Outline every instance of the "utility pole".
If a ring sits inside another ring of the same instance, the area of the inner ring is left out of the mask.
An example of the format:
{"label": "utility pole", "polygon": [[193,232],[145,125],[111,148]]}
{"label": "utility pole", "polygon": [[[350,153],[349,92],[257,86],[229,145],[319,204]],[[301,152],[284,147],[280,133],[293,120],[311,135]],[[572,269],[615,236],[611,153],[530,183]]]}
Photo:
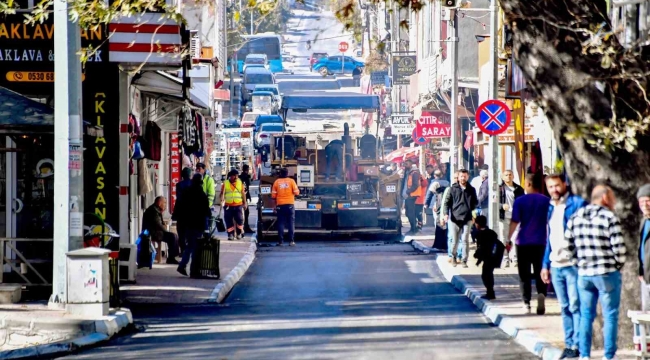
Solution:
{"label": "utility pole", "polygon": [[54,201],[54,223],[62,226],[54,226],[53,241],[53,270],[52,293],[48,305],[53,308],[64,308],[67,301],[67,282],[66,253],[82,247],[83,241],[83,216],[84,212],[83,181],[82,92],[81,83],[80,41],[81,37],[79,25],[69,20],[68,9],[68,2],[63,0],[55,0],[53,13],[54,23],[54,45],[55,55],[54,68],[56,76],[55,81],[55,102],[54,157],[54,180],[55,184]]}
{"label": "utility pole", "polygon": [[450,53],[452,70],[452,83],[450,104],[451,116],[450,150],[451,154],[450,164],[448,171],[450,175],[450,180],[456,170],[457,171],[462,165],[462,152],[459,151],[459,131],[458,109],[457,105],[458,99],[458,45],[459,41],[458,34],[458,26],[457,9],[447,8],[452,25],[448,24],[451,44],[451,49]]}
{"label": "utility pole", "polygon": [[[489,171],[488,178],[490,182],[489,195],[489,220],[490,228],[495,229],[498,227],[499,216],[498,203],[498,180],[499,173],[498,136],[490,136],[489,145],[489,151],[491,155],[491,163],[489,167]],[[498,99],[498,27],[499,5],[497,0],[492,0],[490,7],[490,59],[491,69],[488,99]]]}

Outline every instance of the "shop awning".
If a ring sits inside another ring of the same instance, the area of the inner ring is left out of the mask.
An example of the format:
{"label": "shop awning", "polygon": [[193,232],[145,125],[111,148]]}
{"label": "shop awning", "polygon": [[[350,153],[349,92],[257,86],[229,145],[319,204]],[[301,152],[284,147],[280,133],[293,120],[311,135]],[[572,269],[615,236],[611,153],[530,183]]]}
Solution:
{"label": "shop awning", "polygon": [[32,133],[41,132],[52,132],[54,127],[54,109],[48,106],[0,86],[0,132],[16,131]]}
{"label": "shop awning", "polygon": [[[141,91],[151,93],[165,95],[182,100],[183,91],[182,86],[182,79],[162,71],[144,71],[132,80],[132,85]],[[190,88],[189,94],[190,96],[190,100],[194,105],[206,109],[210,108],[208,104],[201,100],[201,96],[198,95],[195,89]]]}
{"label": "shop awning", "polygon": [[408,159],[418,158],[420,154],[422,147],[403,147],[396,150],[386,155],[385,160],[391,162],[400,163]]}

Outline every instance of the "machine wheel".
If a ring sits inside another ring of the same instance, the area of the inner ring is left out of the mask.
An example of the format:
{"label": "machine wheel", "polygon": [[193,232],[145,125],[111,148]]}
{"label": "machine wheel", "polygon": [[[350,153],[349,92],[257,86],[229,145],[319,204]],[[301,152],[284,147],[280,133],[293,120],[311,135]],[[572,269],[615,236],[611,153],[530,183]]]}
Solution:
{"label": "machine wheel", "polygon": [[328,71],[327,67],[323,67],[319,69],[319,72],[321,76],[326,77],[329,75],[329,69]]}

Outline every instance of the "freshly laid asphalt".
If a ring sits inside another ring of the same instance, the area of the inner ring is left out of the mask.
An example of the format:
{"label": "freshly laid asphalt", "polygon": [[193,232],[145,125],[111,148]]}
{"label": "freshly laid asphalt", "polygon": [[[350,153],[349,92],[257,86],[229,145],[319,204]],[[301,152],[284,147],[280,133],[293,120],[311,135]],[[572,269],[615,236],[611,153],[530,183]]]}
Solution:
{"label": "freshly laid asphalt", "polygon": [[102,346],[66,358],[71,359],[372,359],[530,359],[536,358],[498,329],[490,325],[465,296],[457,292],[442,276],[435,263],[435,254],[425,255],[415,252],[410,245],[379,242],[299,242],[297,247],[261,247],[252,266],[222,305],[160,307],[152,306],[133,309],[135,321],[142,329],[137,333],[120,337]]}

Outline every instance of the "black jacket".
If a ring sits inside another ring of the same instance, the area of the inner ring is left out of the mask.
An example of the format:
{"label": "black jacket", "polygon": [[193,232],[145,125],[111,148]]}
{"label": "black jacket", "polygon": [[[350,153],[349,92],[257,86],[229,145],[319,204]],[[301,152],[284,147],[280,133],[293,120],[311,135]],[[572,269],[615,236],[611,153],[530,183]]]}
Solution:
{"label": "black jacket", "polygon": [[155,203],[146,209],[143,215],[142,226],[142,231],[147,230],[149,231],[152,241],[160,242],[163,238],[163,234],[166,229],[164,225],[161,211]]}
{"label": "black jacket", "polygon": [[248,200],[252,200],[250,193],[251,177],[251,175],[249,174],[243,173],[239,175],[239,179],[242,181],[245,187],[246,193],[246,199]]}
{"label": "black jacket", "polygon": [[[502,182],[499,187],[500,199],[500,204],[502,205],[507,203],[506,200],[506,194],[505,187],[506,185]],[[519,185],[515,183],[513,183],[514,187],[514,192],[515,200],[521,196],[525,195],[525,192],[523,188]],[[502,206],[501,206],[499,210],[499,215],[501,220],[505,219],[505,211]]]}
{"label": "black jacket", "polygon": [[450,188],[449,195],[446,200],[446,208],[451,210],[451,221],[459,225],[464,224],[472,219],[472,213],[476,208],[478,204],[478,200],[475,189],[468,182],[464,191],[458,183],[453,184]]}
{"label": "black jacket", "polygon": [[174,210],[174,218],[177,219],[178,224],[187,229],[202,231],[206,230],[207,220],[211,216],[211,212],[207,195],[206,195],[201,186],[194,186],[194,185],[186,189],[181,199],[176,204]]}
{"label": "black jacket", "polygon": [[[650,239],[644,239],[643,236],[643,232],[646,219],[644,218],[640,226],[640,246],[644,246],[644,255],[645,259],[641,258],[641,251],[640,247],[638,253],[639,265],[639,275],[643,277],[646,284],[650,284]],[[650,238],[650,234],[647,236]]]}
{"label": "black jacket", "polygon": [[480,188],[478,192],[478,197],[479,207],[484,210],[487,210],[489,205],[489,182],[487,178],[482,181]]}
{"label": "black jacket", "polygon": [[498,240],[498,236],[492,229],[483,229],[476,232],[477,249],[473,257],[477,259],[477,267],[482,261],[485,266],[491,266],[499,269],[502,260],[505,248],[502,242]]}

